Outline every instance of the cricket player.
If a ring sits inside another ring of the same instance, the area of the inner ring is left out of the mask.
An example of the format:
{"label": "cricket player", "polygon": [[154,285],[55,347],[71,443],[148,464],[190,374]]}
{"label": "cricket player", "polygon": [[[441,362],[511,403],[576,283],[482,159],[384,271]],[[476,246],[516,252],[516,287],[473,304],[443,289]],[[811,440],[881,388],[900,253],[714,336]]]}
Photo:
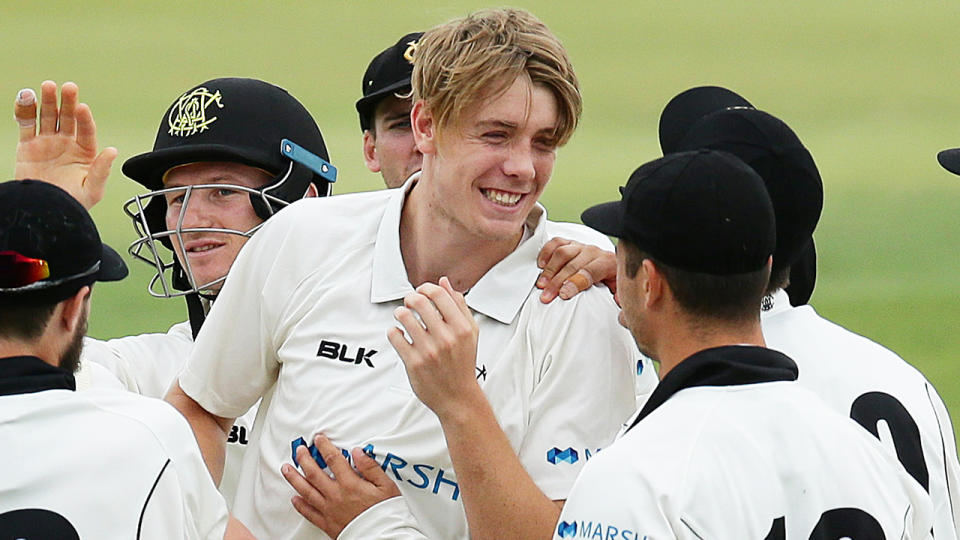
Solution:
{"label": "cricket player", "polygon": [[[419,41],[413,79],[412,129],[423,158],[423,170],[398,189],[300,201],[271,219],[243,248],[197,339],[193,353],[168,397],[190,420],[214,477],[221,475],[224,434],[235,417],[263,396],[233,509],[256,535],[269,538],[315,538],[322,535],[288,504],[298,467],[311,460],[326,464],[346,451],[356,462],[364,452],[383,468],[402,494],[322,528],[331,537],[353,525],[354,537],[384,537],[385,522],[404,521],[432,539],[549,536],[571,483],[582,465],[612,438],[633,407],[636,349],[626,333],[614,323],[615,305],[609,293],[594,287],[568,302],[544,304],[538,300],[536,255],[546,242],[544,210],[536,203],[551,175],[556,152],[571,136],[582,108],[576,77],[563,46],[542,23],[525,11],[507,9],[480,12],[432,29]],[[456,328],[444,323],[453,309],[462,315]],[[337,513],[343,504],[320,509]]]}
{"label": "cricket player", "polygon": [[772,199],[777,221],[777,242],[770,282],[762,303],[762,326],[767,345],[792,357],[799,367],[799,384],[815,393],[835,411],[854,420],[879,439],[928,493],[933,502],[935,538],[957,539],[960,508],[954,497],[960,487],[960,470],[952,425],[944,403],[931,383],[917,370],[886,348],[820,317],[811,306],[793,307],[784,291],[793,264],[801,257],[819,219],[823,198],[821,178],[812,157],[792,130],[779,119],[759,110],[740,108],[715,112],[697,122],[678,145],[680,150],[704,148],[726,151],[738,156],[760,174]]}
{"label": "cricket player", "polygon": [[[75,392],[74,372],[79,364],[94,281],[117,281],[128,274],[119,254],[102,244],[94,223],[83,207],[68,193],[46,182],[25,180],[0,183],[0,433],[4,434],[0,452],[0,537],[17,539],[52,538],[67,540],[148,538],[223,539],[228,521],[226,506],[206,471],[189,426],[176,411],[161,401],[119,391],[94,389],[81,393]],[[250,537],[235,522],[227,538]]]}
{"label": "cricket player", "polygon": [[[664,155],[675,152],[685,136],[698,121],[711,113],[730,108],[754,108],[752,104],[740,95],[726,88],[715,86],[702,86],[692,88],[680,93],[668,102],[661,114],[658,131],[661,148]],[[799,306],[807,304],[812,295],[816,280],[816,252],[813,238],[811,234],[801,252],[790,255],[795,259],[790,263],[789,280],[785,290],[792,305]],[[776,266],[782,266],[782,261],[777,261]]]}
{"label": "cricket player", "polygon": [[[415,143],[411,127],[410,114],[413,105],[411,79],[416,51],[423,32],[414,32],[401,37],[396,43],[376,55],[367,67],[362,80],[362,96],[356,103],[362,135],[362,152],[366,166],[372,172],[381,174],[388,188],[397,188],[422,168],[422,155]],[[568,231],[566,223],[547,221],[548,236],[553,238],[544,245],[538,258],[538,265],[542,270],[536,286],[543,290],[540,301],[549,302],[558,297],[565,300],[596,284],[603,284],[615,292],[615,262],[611,254],[613,245],[604,243],[603,248],[570,240],[569,237],[579,234],[576,230]],[[642,388],[639,393],[649,393],[650,388]]]}
{"label": "cricket player", "polygon": [[660,362],[661,383],[615,443],[587,463],[571,492],[554,532],[554,538],[756,538],[930,538],[931,512],[929,497],[877,440],[796,383],[798,367],[788,356],[764,346],[759,305],[768,281],[776,237],[773,206],[758,173],[729,153],[700,150],[669,155],[639,167],[622,190],[622,199],[592,207],[581,216],[586,224],[620,239],[617,250],[620,322],[630,329],[640,349]]}
{"label": "cricket player", "polygon": [[[124,165],[125,174],[152,191],[128,201],[126,209],[140,238],[131,246],[131,254],[151,265],[157,272],[148,288],[153,296],[186,298],[190,320],[175,325],[166,333],[148,333],[104,341],[87,339],[82,365],[104,365],[131,391],[151,397],[162,398],[193,349],[193,339],[243,243],[275,212],[300,196],[327,195],[335,178],[319,128],[304,107],[283,89],[255,79],[229,78],[206,81],[177,97],[162,117],[153,151],[129,159]],[[38,128],[36,102],[32,91],[21,91],[15,114],[21,124],[16,176],[39,176],[70,188],[89,207],[100,200],[115,150],[109,147],[98,154],[93,118],[85,104],[79,104],[76,84],[65,83],[61,91],[61,106],[57,107],[56,84],[47,80],[41,87],[41,103]],[[255,407],[240,417],[227,434],[229,470],[239,469],[257,411]],[[232,501],[237,475],[230,471],[219,485],[228,501]]]}

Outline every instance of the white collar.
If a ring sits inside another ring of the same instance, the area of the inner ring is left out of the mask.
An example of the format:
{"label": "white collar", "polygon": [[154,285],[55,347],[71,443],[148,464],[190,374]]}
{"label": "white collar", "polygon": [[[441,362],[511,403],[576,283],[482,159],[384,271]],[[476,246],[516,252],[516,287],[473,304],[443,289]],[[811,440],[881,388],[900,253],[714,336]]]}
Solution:
{"label": "white collar", "polygon": [[761,305],[761,319],[771,317],[793,308],[790,303],[789,296],[784,289],[778,289],[772,294],[764,296]]}
{"label": "white collar", "polygon": [[[482,276],[466,295],[467,304],[472,309],[505,324],[510,324],[519,312],[533,288],[540,271],[536,264],[536,258],[546,239],[543,225],[546,220],[546,210],[537,202],[524,223],[532,232],[530,238],[522,241],[518,247]],[[393,189],[379,225],[374,252],[372,275],[371,302],[376,303],[399,300],[414,290],[406,274],[401,252],[399,232],[401,213],[406,196],[420,176],[416,172],[399,188]]]}

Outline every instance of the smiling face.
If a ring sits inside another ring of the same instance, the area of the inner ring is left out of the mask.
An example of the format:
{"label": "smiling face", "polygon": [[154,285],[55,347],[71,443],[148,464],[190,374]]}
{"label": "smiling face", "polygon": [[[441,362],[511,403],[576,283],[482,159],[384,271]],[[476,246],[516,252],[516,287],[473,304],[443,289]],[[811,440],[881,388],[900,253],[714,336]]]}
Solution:
{"label": "smiling face", "polygon": [[[182,245],[175,235],[170,238],[177,258],[185,269],[190,268],[196,285],[201,287],[226,275],[240,250],[248,238],[243,235],[264,221],[256,215],[251,204],[248,192],[232,189],[231,185],[254,189],[262,187],[271,179],[271,175],[260,169],[235,163],[223,162],[202,162],[183,165],[170,170],[164,177],[164,188],[184,188],[205,184],[214,184],[224,186],[213,188],[200,188],[191,190],[187,202],[186,189],[176,190],[165,194],[167,209],[165,222],[168,230],[176,230],[182,214],[180,229],[206,228],[234,230],[235,234],[220,232],[186,232],[181,235]],[[221,287],[219,283],[207,289],[216,291]]]}
{"label": "smiling face", "polygon": [[438,130],[423,101],[414,107],[414,131],[418,146],[424,155],[424,174],[421,181],[435,213],[462,233],[486,241],[519,241],[523,224],[550,178],[555,160],[557,143],[555,134],[558,121],[558,110],[555,96],[544,86],[531,84],[526,77],[518,77],[503,93],[485,101],[460,117],[458,124]]}
{"label": "smiling face", "polygon": [[388,188],[400,187],[411,174],[421,169],[422,155],[416,146],[411,129],[410,116],[412,101],[408,98],[399,98],[395,96],[388,96],[378,104],[374,113],[372,130],[364,131],[363,149],[366,165],[371,172],[380,172]]}

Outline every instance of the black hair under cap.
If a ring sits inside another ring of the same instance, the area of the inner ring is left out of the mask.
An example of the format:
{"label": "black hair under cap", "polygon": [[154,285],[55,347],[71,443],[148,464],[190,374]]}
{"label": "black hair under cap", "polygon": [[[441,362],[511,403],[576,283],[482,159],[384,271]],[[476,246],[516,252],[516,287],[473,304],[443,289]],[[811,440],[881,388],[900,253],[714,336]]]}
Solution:
{"label": "black hair under cap", "polygon": [[581,217],[585,224],[605,234],[627,240],[663,263],[682,270],[717,275],[739,274],[760,270],[774,251],[776,232],[772,204],[762,181],[755,171],[730,153],[708,150],[671,154],[643,165],[632,174],[626,186],[621,189],[622,200],[600,204],[584,211]]}

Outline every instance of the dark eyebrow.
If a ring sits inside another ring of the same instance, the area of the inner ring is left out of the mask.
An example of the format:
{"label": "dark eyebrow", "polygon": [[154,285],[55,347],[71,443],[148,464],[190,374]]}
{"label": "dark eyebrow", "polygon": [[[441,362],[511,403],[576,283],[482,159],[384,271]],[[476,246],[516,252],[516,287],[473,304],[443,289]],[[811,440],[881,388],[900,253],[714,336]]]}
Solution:
{"label": "dark eyebrow", "polygon": [[487,120],[479,122],[479,126],[484,129],[490,128],[513,129],[517,129],[517,124],[512,123],[499,120]]}

